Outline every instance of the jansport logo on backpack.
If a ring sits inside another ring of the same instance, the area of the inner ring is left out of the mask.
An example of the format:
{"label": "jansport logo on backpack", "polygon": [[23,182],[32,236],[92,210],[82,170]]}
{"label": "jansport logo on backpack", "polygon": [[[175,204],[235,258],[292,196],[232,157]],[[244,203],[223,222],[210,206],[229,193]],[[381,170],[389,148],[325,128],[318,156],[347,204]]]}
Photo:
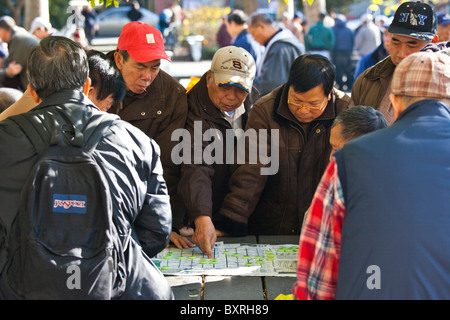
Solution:
{"label": "jansport logo on backpack", "polygon": [[69,195],[53,194],[53,212],[66,213],[71,213],[86,214],[86,204],[87,196],[83,195]]}
{"label": "jansport logo on backpack", "polygon": [[[20,208],[7,239],[8,253],[7,272],[8,282],[11,288],[21,299],[111,299],[119,297],[125,289],[126,275],[123,248],[114,223],[112,205],[108,183],[103,172],[91,154],[116,116],[95,114],[81,133],[76,127],[66,122],[62,127],[59,142],[51,145],[44,151],[37,149],[40,157],[29,176],[22,191]],[[15,120],[29,136],[33,134],[29,119],[25,116]],[[103,116],[109,120],[103,121]]]}

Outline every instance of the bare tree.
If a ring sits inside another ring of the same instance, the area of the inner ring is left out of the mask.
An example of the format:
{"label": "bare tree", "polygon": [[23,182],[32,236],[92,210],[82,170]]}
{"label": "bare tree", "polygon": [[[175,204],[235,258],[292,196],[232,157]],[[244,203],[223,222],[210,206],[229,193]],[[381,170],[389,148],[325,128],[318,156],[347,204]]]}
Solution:
{"label": "bare tree", "polygon": [[23,9],[25,4],[25,0],[16,0],[14,4],[12,0],[6,0],[7,5],[10,10],[11,10],[12,14],[12,16],[16,22],[17,25],[20,25],[21,21],[20,22],[21,13],[22,9]]}
{"label": "bare tree", "polygon": [[284,0],[278,0],[278,5],[277,14],[276,16],[277,20],[281,19],[281,18],[285,12],[286,13],[288,14],[288,18],[291,19],[294,17],[294,1],[291,0],[287,2]]}
{"label": "bare tree", "polygon": [[28,30],[30,27],[31,23],[33,19],[39,16],[48,21],[49,21],[49,1],[47,0],[25,0],[25,16],[24,27]]}
{"label": "bare tree", "polygon": [[324,0],[316,0],[312,1],[307,1],[303,3],[305,17],[307,21],[309,26],[311,26],[315,24],[319,19],[319,14],[322,13],[326,13],[326,1]]}

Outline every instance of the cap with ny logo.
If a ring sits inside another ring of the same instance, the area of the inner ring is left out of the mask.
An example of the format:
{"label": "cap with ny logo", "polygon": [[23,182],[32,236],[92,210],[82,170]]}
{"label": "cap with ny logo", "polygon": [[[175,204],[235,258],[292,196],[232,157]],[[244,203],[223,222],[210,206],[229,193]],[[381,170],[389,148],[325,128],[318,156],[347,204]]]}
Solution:
{"label": "cap with ny logo", "polygon": [[418,2],[405,2],[400,5],[396,11],[392,22],[389,27],[388,32],[392,34],[398,34],[412,37],[421,40],[432,41],[437,32],[437,18],[434,9],[428,4],[417,1]]}

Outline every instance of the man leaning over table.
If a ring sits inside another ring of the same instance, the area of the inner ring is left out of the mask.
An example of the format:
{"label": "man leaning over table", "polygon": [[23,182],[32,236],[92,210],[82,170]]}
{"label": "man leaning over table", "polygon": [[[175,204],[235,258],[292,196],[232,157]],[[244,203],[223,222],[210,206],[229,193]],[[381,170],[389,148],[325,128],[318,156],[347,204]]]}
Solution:
{"label": "man leaning over table", "polygon": [[[329,141],[331,127],[334,120],[342,111],[352,106],[350,97],[333,87],[335,79],[335,69],[331,61],[322,55],[306,54],[297,58],[291,66],[289,78],[287,82],[256,102],[253,107],[245,129],[268,133],[266,139],[261,135],[257,135],[258,150],[265,149],[270,156],[270,163],[262,156],[254,162],[247,158],[245,163],[238,165],[229,182],[230,191],[226,196],[222,206],[214,219],[214,223],[218,229],[231,235],[299,235],[304,214],[310,205],[314,192],[329,161],[331,146]],[[247,157],[252,155],[250,144],[254,139],[249,135],[245,145]]]}
{"label": "man leaning over table", "polygon": [[[235,150],[235,143],[239,138],[247,121],[250,110],[259,93],[253,86],[256,69],[255,60],[249,52],[242,48],[234,46],[227,46],[218,50],[213,57],[210,70],[205,73],[200,80],[188,93],[189,110],[186,129],[193,141],[182,152],[190,152],[191,157],[182,164],[182,173],[178,187],[178,191],[186,209],[186,217],[185,222],[188,226],[194,223],[195,231],[192,238],[193,242],[199,246],[201,250],[211,256],[211,251],[216,240],[216,231],[212,220],[222,205],[224,198],[228,191],[228,183],[234,167],[234,160],[229,158],[230,152]],[[171,239],[178,247],[190,247],[192,244],[174,229]],[[221,151],[215,149],[215,157],[211,152],[210,148],[217,142],[222,142]],[[182,220],[174,211],[174,221]],[[213,133],[209,139],[204,138],[209,133]],[[216,159],[206,159],[210,154]],[[195,141],[199,134],[202,141]],[[196,157],[201,157],[201,161],[195,161]]]}
{"label": "man leaning over table", "polygon": [[172,134],[175,130],[184,128],[188,111],[186,89],[175,79],[161,69],[161,59],[171,61],[165,50],[163,36],[158,29],[142,22],[130,22],[124,26],[119,38],[117,49],[106,54],[120,72],[126,84],[126,95],[122,102],[116,107],[112,107],[109,112],[117,114],[121,119],[130,123],[141,130],[158,144],[161,150],[161,160],[163,168],[163,173],[171,200],[172,212],[179,212],[176,216],[182,216],[184,208],[177,194],[177,189],[181,170],[180,166],[174,163],[171,158],[171,151],[178,142],[171,139]]}

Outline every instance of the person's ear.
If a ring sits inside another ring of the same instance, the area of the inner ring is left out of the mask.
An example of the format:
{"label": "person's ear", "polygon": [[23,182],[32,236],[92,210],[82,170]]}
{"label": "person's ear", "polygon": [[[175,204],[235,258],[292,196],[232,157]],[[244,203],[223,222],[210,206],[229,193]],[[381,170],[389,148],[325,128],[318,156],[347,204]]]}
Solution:
{"label": "person's ear", "polygon": [[213,86],[212,82],[213,84],[213,81],[215,86],[214,77],[214,76],[212,72],[213,71],[208,70],[210,71],[207,71],[206,80],[206,85],[208,89],[212,84]]}
{"label": "person's ear", "polygon": [[404,110],[403,101],[401,97],[393,94],[392,92],[389,96],[389,98],[392,104],[394,111],[394,116],[396,120],[398,117],[402,112]]}
{"label": "person's ear", "polygon": [[438,43],[439,42],[439,38],[437,34],[436,34],[432,40],[431,43]]}
{"label": "person's ear", "polygon": [[87,96],[88,96],[91,86],[92,81],[91,80],[89,76],[86,80],[83,93]]}
{"label": "person's ear", "polygon": [[40,102],[41,104],[42,100],[38,95],[34,89],[29,83],[27,86],[27,90],[30,94],[34,101],[39,104]]}
{"label": "person's ear", "polygon": [[122,71],[123,63],[123,55],[121,53],[117,52],[115,52],[114,55],[114,60],[117,67],[119,71]]}

